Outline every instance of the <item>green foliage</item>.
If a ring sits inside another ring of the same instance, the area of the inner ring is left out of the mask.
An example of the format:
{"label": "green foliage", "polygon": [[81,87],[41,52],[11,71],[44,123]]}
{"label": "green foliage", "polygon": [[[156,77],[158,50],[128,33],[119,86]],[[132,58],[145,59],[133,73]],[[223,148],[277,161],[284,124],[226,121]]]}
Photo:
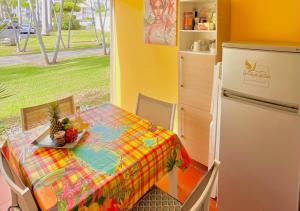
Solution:
{"label": "green foliage", "polygon": [[11,96],[13,96],[7,92],[7,88],[2,84],[0,84],[0,100],[3,99],[7,98]]}
{"label": "green foliage", "polygon": [[21,3],[23,8],[29,8],[29,3],[26,1],[22,1],[22,3]]}
{"label": "green foliage", "polygon": [[[18,0],[10,0],[12,1],[7,0],[7,2],[9,5],[10,6],[13,8],[17,7],[18,5]],[[29,8],[29,5],[27,0],[21,0],[21,7],[25,8]],[[0,2],[0,3],[4,1],[3,0],[1,1]]]}
{"label": "green foliage", "polygon": [[[81,27],[79,21],[75,18],[77,17],[73,15],[71,19],[71,30],[79,30]],[[62,22],[62,29],[64,30],[68,30],[69,28],[69,17],[68,15],[64,15]]]}
{"label": "green foliage", "polygon": [[4,23],[0,24],[0,31],[4,29],[7,25],[7,23]]}
{"label": "green foliage", "polygon": [[103,14],[107,9],[104,3],[100,3],[100,8],[96,8],[96,13],[99,13],[100,10]]}
{"label": "green foliage", "polygon": [[8,2],[10,1],[7,1],[7,4],[12,7],[17,7],[18,3],[18,1],[16,0],[11,0],[13,1]]}
{"label": "green foliage", "polygon": [[87,17],[82,20],[86,21],[90,21],[94,20],[90,17]]}
{"label": "green foliage", "polygon": [[[64,6],[63,11],[66,12],[71,12],[74,7],[74,12],[80,12],[81,10],[81,8],[76,4],[80,1],[76,1],[78,2],[75,4],[76,3],[71,0],[68,0],[64,2]],[[56,12],[59,12],[60,10],[60,5],[59,3],[55,3],[53,6],[53,10]]]}

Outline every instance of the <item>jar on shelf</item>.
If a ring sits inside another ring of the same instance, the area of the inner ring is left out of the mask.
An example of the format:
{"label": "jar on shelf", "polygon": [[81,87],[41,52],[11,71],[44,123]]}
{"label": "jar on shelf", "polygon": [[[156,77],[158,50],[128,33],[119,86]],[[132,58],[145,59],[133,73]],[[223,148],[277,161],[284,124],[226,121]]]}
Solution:
{"label": "jar on shelf", "polygon": [[192,30],[193,28],[193,21],[194,17],[193,12],[184,12],[184,20],[183,29],[186,30]]}

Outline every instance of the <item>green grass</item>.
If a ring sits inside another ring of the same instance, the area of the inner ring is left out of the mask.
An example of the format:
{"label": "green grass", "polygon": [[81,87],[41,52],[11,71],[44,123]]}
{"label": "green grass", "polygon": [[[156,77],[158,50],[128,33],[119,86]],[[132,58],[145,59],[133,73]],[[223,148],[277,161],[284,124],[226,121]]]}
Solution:
{"label": "green grass", "polygon": [[[61,45],[61,50],[70,50],[88,48],[96,48],[100,47],[98,43],[96,41],[96,37],[93,29],[92,29],[88,31],[84,30],[75,30],[71,31],[71,44],[70,49],[63,49]],[[16,47],[14,46],[0,46],[0,56],[16,55],[25,54],[29,54],[40,53],[40,50],[37,38],[36,36],[30,38],[28,43],[27,52],[23,53],[17,53],[16,51]],[[48,52],[53,51],[55,42],[56,40],[56,32],[51,32],[49,36],[43,36],[44,43]],[[62,36],[65,43],[66,46],[67,44],[67,31],[62,31]],[[107,32],[106,38],[107,36],[106,40],[108,40],[109,35]],[[24,40],[21,41],[21,46],[23,46],[24,42]],[[100,33],[98,31],[98,37]]]}
{"label": "green grass", "polygon": [[0,101],[0,121],[4,122],[6,125],[19,120],[20,112],[20,108],[36,105],[55,100],[59,98],[71,95],[74,95],[77,102],[77,104],[97,104],[109,100],[109,56],[89,56],[77,58],[67,59],[60,63],[49,66],[38,66],[34,64],[28,64],[0,67],[0,81],[3,82],[9,91],[14,96]]}

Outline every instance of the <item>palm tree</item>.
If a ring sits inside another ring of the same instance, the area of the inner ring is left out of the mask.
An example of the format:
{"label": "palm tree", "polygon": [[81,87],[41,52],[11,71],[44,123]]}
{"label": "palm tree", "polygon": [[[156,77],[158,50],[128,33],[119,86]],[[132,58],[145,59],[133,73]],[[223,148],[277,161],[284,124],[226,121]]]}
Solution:
{"label": "palm tree", "polygon": [[31,15],[33,19],[33,21],[36,27],[36,33],[38,40],[40,48],[40,50],[45,62],[48,66],[49,63],[49,60],[45,47],[41,33],[39,26],[39,25],[36,14],[34,11],[33,3],[32,0],[28,0],[29,5],[31,13]]}
{"label": "palm tree", "polygon": [[[55,8],[53,10],[54,16],[56,23],[57,27],[58,25],[58,19],[57,14]],[[66,47],[63,40],[62,35],[61,38],[61,43],[63,48],[67,48]],[[51,4],[54,5],[53,0],[51,0]]]}
{"label": "palm tree", "polygon": [[18,21],[21,26],[22,24],[22,9],[21,0],[18,0],[17,3],[17,7]]}
{"label": "palm tree", "polygon": [[42,29],[41,31],[42,35],[49,35],[49,32],[48,27],[49,29],[48,20],[48,2],[47,0],[43,0],[42,3]]}
{"label": "palm tree", "polygon": [[62,33],[61,35],[62,26],[61,28],[62,23],[63,11],[64,0],[61,0],[60,5],[60,13],[57,25],[57,34],[55,47],[52,63],[56,63],[57,62],[57,58],[59,49],[59,46],[61,41]]}
{"label": "palm tree", "polygon": [[7,91],[6,87],[4,85],[0,83],[0,99],[4,99],[9,97],[13,95],[11,93],[10,95]]}
{"label": "palm tree", "polygon": [[37,0],[35,1],[36,5],[36,11],[37,21],[40,25],[41,24],[40,15],[40,0]]}
{"label": "palm tree", "polygon": [[[109,1],[105,0],[105,4],[101,4],[100,1],[101,0],[97,0],[98,11],[100,23],[101,33],[102,42],[103,46],[104,55],[106,55],[108,54],[107,49],[105,37],[105,29],[106,17],[108,9],[108,2]],[[101,13],[104,12],[104,14]]]}
{"label": "palm tree", "polygon": [[4,5],[0,4],[0,18],[3,19],[5,18],[3,6]]}
{"label": "palm tree", "polygon": [[93,1],[91,0],[90,1],[90,6],[92,17],[92,22],[94,27],[94,31],[96,38],[98,44],[100,44],[100,43],[97,32],[96,26],[95,15],[94,14],[95,10],[93,5]]}
{"label": "palm tree", "polygon": [[16,48],[17,52],[20,52],[20,47],[19,42],[18,35],[17,31],[13,22],[13,18],[12,13],[9,7],[7,0],[3,0],[5,12],[7,13],[7,15],[11,21],[11,23],[13,30],[14,37],[16,44]]}
{"label": "palm tree", "polygon": [[67,39],[67,48],[70,48],[71,30],[71,25],[74,11],[77,5],[77,3],[79,3],[83,1],[81,0],[72,0],[73,2],[73,6],[69,16],[68,30]]}
{"label": "palm tree", "polygon": [[53,27],[52,22],[52,7],[53,5],[52,0],[48,0],[48,30],[51,31],[52,31]]}
{"label": "palm tree", "polygon": [[32,17],[30,13],[30,20],[28,29],[24,45],[22,51],[22,52],[26,52],[26,51],[28,44],[29,39],[31,31],[32,21]]}
{"label": "palm tree", "polygon": [[[3,100],[4,99],[12,96],[12,94],[9,94],[7,91],[6,87],[1,83],[0,84],[0,100]],[[5,125],[1,120],[0,122],[0,142],[1,144],[1,139],[2,139],[4,134],[5,134],[6,129]]]}
{"label": "palm tree", "polygon": [[[23,48],[19,47],[21,48],[21,52],[26,52],[28,44],[29,38],[30,38],[30,34],[32,26],[32,16],[30,12],[29,23],[28,29],[24,44]],[[20,1],[21,7],[27,9],[29,8],[29,4],[28,4],[27,0],[17,0]],[[21,26],[22,19],[23,18],[19,19],[19,22]]]}

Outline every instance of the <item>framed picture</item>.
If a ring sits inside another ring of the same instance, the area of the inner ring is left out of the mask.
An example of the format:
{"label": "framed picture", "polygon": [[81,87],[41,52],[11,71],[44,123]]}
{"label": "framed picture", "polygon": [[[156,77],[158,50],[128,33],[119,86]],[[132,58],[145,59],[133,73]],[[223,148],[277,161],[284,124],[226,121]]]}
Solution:
{"label": "framed picture", "polygon": [[144,0],[144,33],[145,43],[150,44],[154,44],[167,45],[176,46],[176,30],[177,4],[177,0]]}

